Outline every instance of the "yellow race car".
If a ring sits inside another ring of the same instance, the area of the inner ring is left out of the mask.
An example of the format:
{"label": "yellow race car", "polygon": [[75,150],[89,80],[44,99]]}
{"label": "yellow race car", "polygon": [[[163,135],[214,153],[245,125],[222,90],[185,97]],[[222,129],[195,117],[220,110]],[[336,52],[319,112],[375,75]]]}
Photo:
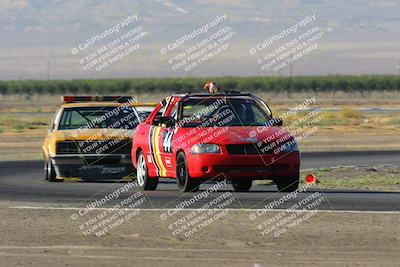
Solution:
{"label": "yellow race car", "polygon": [[146,120],[147,118],[151,113],[157,105],[159,103],[152,102],[148,102],[142,103],[144,102],[137,102],[139,103],[134,103],[133,105],[136,109],[142,121]]}
{"label": "yellow race car", "polygon": [[[65,177],[89,180],[120,179],[133,175],[134,169],[131,162],[131,142],[137,125],[144,119],[143,114],[139,114],[136,108],[140,108],[141,104],[136,102],[134,98],[123,96],[63,96],[63,103],[56,113],[46,136],[42,147],[44,158],[44,173],[47,181],[63,181]],[[145,108],[152,104],[145,103]]]}

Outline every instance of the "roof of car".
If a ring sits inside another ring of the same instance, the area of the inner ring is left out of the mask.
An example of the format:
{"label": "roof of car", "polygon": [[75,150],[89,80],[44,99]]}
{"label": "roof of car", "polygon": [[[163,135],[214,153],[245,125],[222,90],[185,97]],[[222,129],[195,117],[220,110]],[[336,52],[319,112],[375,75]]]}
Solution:
{"label": "roof of car", "polygon": [[254,96],[249,92],[230,91],[221,91],[217,93],[205,93],[201,92],[201,93],[196,92],[180,93],[176,93],[171,96],[178,97],[212,97],[231,96]]}
{"label": "roof of car", "polygon": [[[105,107],[103,106],[112,107],[116,107],[124,105],[126,105],[126,103],[122,103],[109,101],[92,101],[88,102],[81,102],[65,103],[61,104],[61,107],[67,108],[84,107]],[[144,103],[136,102],[138,103],[133,103],[128,106],[141,107],[155,107],[157,103]]]}
{"label": "roof of car", "polygon": [[61,107],[67,108],[80,107],[95,107],[106,106],[115,107],[120,106],[124,103],[110,102],[78,102],[74,103],[65,103],[61,104]]}
{"label": "roof of car", "polygon": [[154,110],[154,107],[152,106],[137,106],[135,107],[137,111],[141,111],[148,112],[148,111],[150,112]]}

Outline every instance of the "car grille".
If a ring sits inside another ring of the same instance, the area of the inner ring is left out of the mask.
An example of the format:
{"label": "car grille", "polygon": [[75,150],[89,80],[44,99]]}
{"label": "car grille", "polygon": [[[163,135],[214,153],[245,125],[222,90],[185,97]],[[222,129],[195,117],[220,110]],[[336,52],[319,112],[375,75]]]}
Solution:
{"label": "car grille", "polygon": [[78,140],[74,141],[70,141],[58,142],[56,145],[56,154],[130,154],[132,146],[131,140],[105,140],[91,141]]}
{"label": "car grille", "polygon": [[219,165],[215,165],[213,166],[214,170],[218,172],[229,173],[240,173],[244,172],[255,173],[265,173],[278,171],[282,170],[286,170],[290,167],[289,166],[288,164],[269,164],[265,165],[259,165],[239,166],[233,166]]}
{"label": "car grille", "polygon": [[274,147],[270,148],[268,147],[262,147],[258,148],[256,144],[232,144],[226,146],[228,153],[234,155],[255,155],[272,154],[274,149]]}
{"label": "car grille", "polygon": [[214,170],[218,172],[229,173],[248,172],[269,172],[270,170],[270,168],[269,167],[264,165],[258,166],[226,166],[216,165],[212,167],[214,168]]}

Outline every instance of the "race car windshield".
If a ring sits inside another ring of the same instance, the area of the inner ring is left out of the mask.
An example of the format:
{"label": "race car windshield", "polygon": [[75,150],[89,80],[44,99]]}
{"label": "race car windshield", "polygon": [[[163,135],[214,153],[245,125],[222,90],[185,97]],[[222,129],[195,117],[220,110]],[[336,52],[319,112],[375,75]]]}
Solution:
{"label": "race car windshield", "polygon": [[107,107],[109,106],[101,107],[83,107],[65,108],[62,114],[59,125],[58,130],[63,130],[84,128],[88,129],[99,128],[126,129],[135,129],[139,122],[135,113],[134,109],[131,107],[125,107],[121,106],[117,107]]}
{"label": "race car windshield", "polygon": [[232,98],[222,97],[220,98],[210,98],[206,99],[202,98],[190,98],[183,102],[183,109],[181,123],[182,127],[195,127],[199,126],[208,127],[243,126],[262,126],[267,124],[272,119],[268,112],[263,109],[262,105],[253,99],[247,98]]}

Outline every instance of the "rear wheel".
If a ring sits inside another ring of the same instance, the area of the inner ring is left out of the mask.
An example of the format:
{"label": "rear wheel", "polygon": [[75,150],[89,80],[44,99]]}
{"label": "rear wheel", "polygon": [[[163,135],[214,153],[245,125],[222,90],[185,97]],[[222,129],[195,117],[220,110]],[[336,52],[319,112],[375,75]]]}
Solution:
{"label": "rear wheel", "polygon": [[176,172],[177,178],[176,180],[180,191],[185,192],[190,192],[188,191],[194,192],[198,190],[199,190],[200,182],[198,179],[194,179],[190,177],[188,170],[186,158],[184,153],[180,152],[177,157],[177,163]]}
{"label": "rear wheel", "polygon": [[44,162],[44,169],[45,179],[51,182],[54,182],[61,181],[61,179],[56,179],[56,173],[53,165],[51,161],[51,159],[50,159]]}
{"label": "rear wheel", "polygon": [[231,182],[233,187],[236,192],[244,192],[249,191],[252,185],[252,180],[244,179],[246,180],[232,180]]}
{"label": "rear wheel", "polygon": [[274,179],[275,184],[276,184],[279,191],[280,192],[292,192],[298,189],[299,181],[299,177],[297,176],[298,177],[288,178],[278,178]]}
{"label": "rear wheel", "polygon": [[140,152],[137,161],[137,182],[139,186],[142,190],[155,190],[157,187],[159,178],[158,177],[152,178],[149,177],[148,174],[147,166],[144,154],[143,152]]}

